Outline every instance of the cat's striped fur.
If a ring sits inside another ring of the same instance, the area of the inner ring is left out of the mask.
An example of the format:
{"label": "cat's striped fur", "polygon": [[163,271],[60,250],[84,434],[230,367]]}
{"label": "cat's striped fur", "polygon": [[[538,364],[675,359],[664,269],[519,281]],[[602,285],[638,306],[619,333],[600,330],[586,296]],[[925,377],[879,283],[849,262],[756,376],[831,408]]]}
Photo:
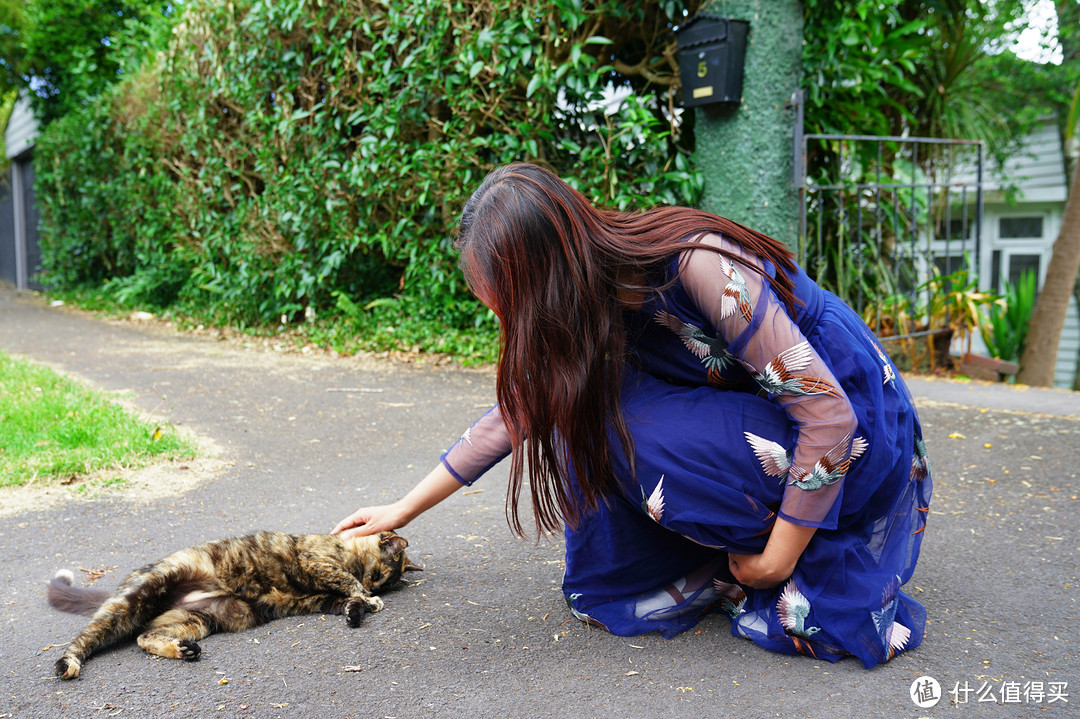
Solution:
{"label": "cat's striped fur", "polygon": [[398,582],[403,572],[418,569],[405,557],[406,540],[391,532],[345,540],[336,535],[294,535],[261,531],[248,536],[218,540],[186,548],[129,574],[114,593],[72,586],[72,572],[62,569],[49,584],[48,602],[60,610],[92,616],[91,621],[69,645],[55,666],[56,674],[65,679],[75,678],[88,657],[98,649],[138,634],[137,644],[148,652],[166,657],[193,660],[200,656],[199,640],[216,631],[239,631],[279,617],[316,612],[345,614],[348,626],[359,626],[365,613],[383,609],[383,601],[374,595]]}

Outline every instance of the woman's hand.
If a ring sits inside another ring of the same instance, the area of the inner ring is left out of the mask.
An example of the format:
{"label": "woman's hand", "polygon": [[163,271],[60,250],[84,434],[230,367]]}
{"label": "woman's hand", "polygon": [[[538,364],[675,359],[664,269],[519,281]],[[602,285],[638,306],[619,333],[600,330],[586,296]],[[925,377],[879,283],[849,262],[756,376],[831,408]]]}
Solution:
{"label": "woman's hand", "polygon": [[360,508],[337,524],[330,533],[341,534],[345,539],[374,534],[382,531],[395,530],[405,526],[423,512],[447,498],[462,486],[444,466],[440,463],[415,487],[401,499],[391,504]]}
{"label": "woman's hand", "polygon": [[384,531],[395,530],[407,525],[411,518],[404,510],[400,501],[392,504],[360,508],[337,524],[330,534],[340,534],[346,539],[374,534]]}
{"label": "woman's hand", "polygon": [[729,569],[739,584],[757,589],[764,589],[777,586],[786,580],[792,574],[794,566],[789,569],[771,564],[763,552],[755,555],[743,554],[729,554]]}
{"label": "woman's hand", "polygon": [[816,531],[814,527],[808,527],[794,524],[778,517],[772,529],[764,551],[760,554],[729,554],[729,567],[734,577],[740,584],[757,589],[764,589],[778,586],[793,574],[796,564]]}

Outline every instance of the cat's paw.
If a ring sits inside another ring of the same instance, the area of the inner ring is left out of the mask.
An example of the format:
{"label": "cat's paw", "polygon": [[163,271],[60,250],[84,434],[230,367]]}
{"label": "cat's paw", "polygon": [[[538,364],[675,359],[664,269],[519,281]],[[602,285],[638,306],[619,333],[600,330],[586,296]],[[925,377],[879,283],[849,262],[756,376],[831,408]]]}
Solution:
{"label": "cat's paw", "polygon": [[187,640],[180,640],[177,645],[178,657],[185,661],[196,661],[201,655],[201,647],[195,641]]}
{"label": "cat's paw", "polygon": [[68,680],[76,678],[80,674],[81,665],[78,661],[71,657],[63,656],[54,664],[55,673],[59,678]]}
{"label": "cat's paw", "polygon": [[362,622],[365,613],[378,612],[386,607],[380,597],[366,597],[362,596],[349,599],[345,605],[344,612],[348,626],[353,627],[358,627]]}
{"label": "cat's paw", "polygon": [[360,626],[367,610],[363,602],[355,599],[346,602],[344,614],[346,618],[347,626],[355,628]]}

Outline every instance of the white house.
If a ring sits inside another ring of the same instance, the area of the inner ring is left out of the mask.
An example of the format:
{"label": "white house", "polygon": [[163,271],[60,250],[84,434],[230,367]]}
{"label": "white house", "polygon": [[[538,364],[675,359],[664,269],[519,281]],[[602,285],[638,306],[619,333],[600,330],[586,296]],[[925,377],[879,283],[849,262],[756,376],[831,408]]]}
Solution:
{"label": "white house", "polygon": [[[1044,118],[1038,129],[1023,139],[1022,147],[1004,164],[1003,172],[993,169],[983,172],[984,210],[977,270],[980,290],[1002,290],[1001,281],[1016,282],[1027,269],[1036,271],[1039,288],[1043,284],[1052,254],[1052,247],[1060,229],[1067,192],[1065,164],[1061,138],[1055,117]],[[1080,314],[1074,297],[1071,301],[1058,352],[1054,384],[1059,387],[1072,388],[1080,349]],[[974,183],[974,175],[965,172],[958,182]],[[1010,185],[1016,190],[1013,201],[1008,203],[1006,191]]]}

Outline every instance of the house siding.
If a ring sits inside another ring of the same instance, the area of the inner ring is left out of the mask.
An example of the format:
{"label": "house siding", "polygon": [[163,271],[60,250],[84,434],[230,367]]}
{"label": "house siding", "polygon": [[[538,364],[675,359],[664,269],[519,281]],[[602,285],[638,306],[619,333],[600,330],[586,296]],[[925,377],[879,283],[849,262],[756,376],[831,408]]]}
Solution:
{"label": "house siding", "polygon": [[[1047,117],[1021,141],[1020,147],[1012,153],[1002,167],[984,166],[983,178],[984,200],[989,204],[1005,203],[1006,191],[1015,189],[1022,198],[1019,202],[1065,202],[1067,189],[1061,138],[1055,117]],[[969,159],[959,163],[950,180],[957,185],[973,185],[977,182],[973,160]]]}
{"label": "house siding", "polygon": [[[1061,138],[1055,119],[1047,119],[1025,139],[1020,150],[1012,155],[1003,167],[1003,177],[1015,179],[1025,202],[1065,202],[1067,187]],[[992,174],[993,184],[988,189],[1000,190],[1002,185],[996,174]]]}
{"label": "house siding", "polygon": [[30,108],[29,101],[23,96],[17,100],[12,110],[4,136],[5,146],[5,156],[9,159],[15,158],[32,149],[39,130],[38,124]]}
{"label": "house siding", "polygon": [[1074,295],[1070,302],[1060,341],[1055,368],[1054,387],[1073,389],[1077,366],[1077,359],[1080,354],[1080,312]]}

